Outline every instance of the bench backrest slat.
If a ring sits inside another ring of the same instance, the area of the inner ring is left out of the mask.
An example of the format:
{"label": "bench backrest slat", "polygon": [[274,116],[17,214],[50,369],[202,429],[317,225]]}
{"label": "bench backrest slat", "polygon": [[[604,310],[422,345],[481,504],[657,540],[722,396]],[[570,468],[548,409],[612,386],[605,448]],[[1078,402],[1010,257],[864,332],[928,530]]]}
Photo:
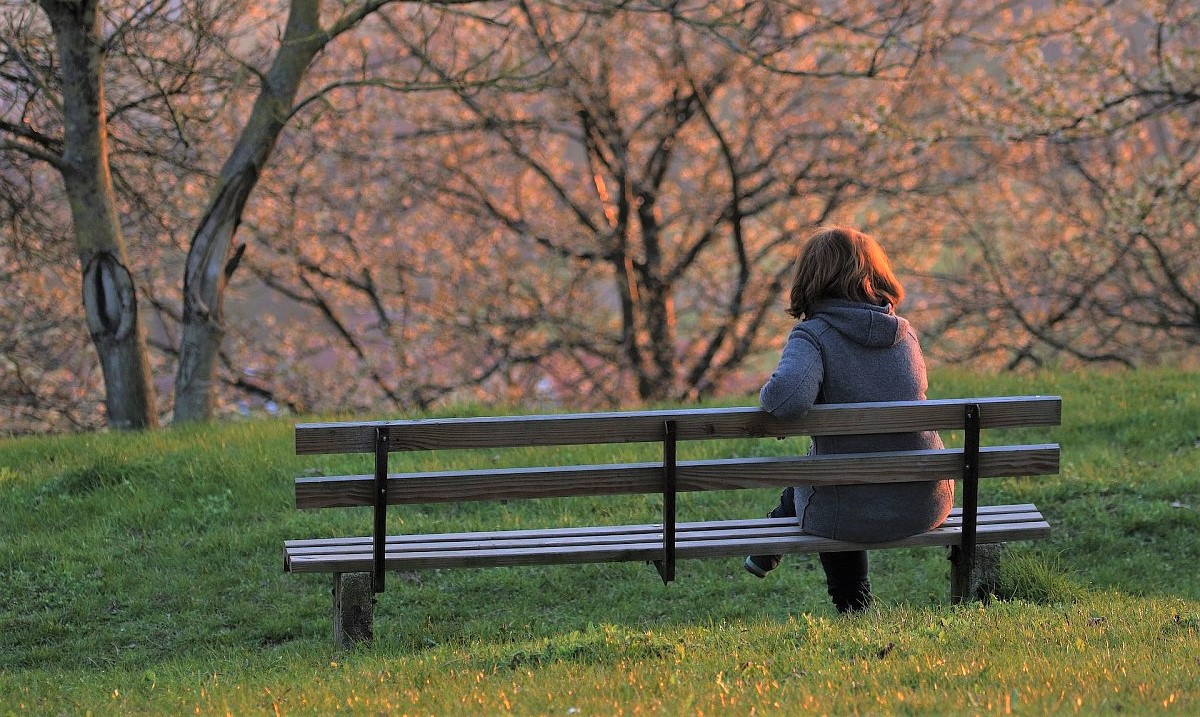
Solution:
{"label": "bench backrest slat", "polygon": [[676,420],[679,440],[890,433],[931,430],[962,429],[964,405],[975,402],[981,406],[982,428],[1059,425],[1061,417],[1061,399],[1055,395],[856,404],[820,405],[799,421],[781,421],[754,407],[521,416],[297,424],[295,437],[297,454],[373,453],[376,426],[389,426],[391,451],[542,446],[651,442],[663,440],[663,421]]}
{"label": "bench backrest slat", "polygon": [[[679,461],[677,468],[677,490],[697,491],[811,484],[851,484],[897,482],[954,478],[961,472],[962,449],[934,450],[812,456],[768,457]],[[662,492],[663,487],[662,466],[658,463],[625,464],[473,470],[396,474],[388,480],[388,503],[396,504]],[[986,447],[980,449],[980,477],[1007,477],[1055,474],[1059,469],[1059,447],[1052,444],[1039,445]],[[373,476],[300,477],[296,482],[297,508],[372,506]]]}

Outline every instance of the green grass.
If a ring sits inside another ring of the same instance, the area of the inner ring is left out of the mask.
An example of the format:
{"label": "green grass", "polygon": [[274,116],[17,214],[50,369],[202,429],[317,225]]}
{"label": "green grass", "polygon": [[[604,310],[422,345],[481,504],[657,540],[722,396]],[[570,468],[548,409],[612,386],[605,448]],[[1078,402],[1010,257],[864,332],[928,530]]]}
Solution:
{"label": "green grass", "polygon": [[[766,581],[749,577],[736,561],[685,561],[668,588],[647,565],[627,564],[435,571],[392,576],[376,612],[376,645],[341,655],[331,649],[329,576],[282,574],[282,540],[369,530],[366,510],[294,511],[290,480],[303,472],[366,471],[363,459],[294,457],[288,421],[243,422],[132,435],[105,434],[0,440],[0,715],[151,714],[688,714],[732,713],[993,714],[1200,712],[1200,445],[1200,375],[1160,371],[983,376],[941,370],[932,377],[935,397],[1052,392],[1064,396],[1064,425],[1050,433],[1064,448],[1059,477],[984,481],[982,501],[1035,501],[1056,527],[1052,539],[1010,548],[1000,598],[986,605],[948,606],[947,560],[939,549],[873,553],[872,574],[881,605],[866,616],[839,619],[826,603],[815,558],[792,558]],[[391,530],[414,531],[654,520],[660,503],[652,497],[423,506],[392,511]],[[770,491],[681,496],[682,519],[760,514],[773,503]],[[518,463],[539,457],[533,452],[398,456],[415,467]],[[769,454],[800,446],[771,440],[736,444],[742,454]],[[559,450],[562,461],[591,461],[612,452]],[[623,461],[656,455],[653,446],[616,448]],[[988,444],[1004,443],[1003,432],[984,436]],[[685,458],[716,450],[697,444]]]}

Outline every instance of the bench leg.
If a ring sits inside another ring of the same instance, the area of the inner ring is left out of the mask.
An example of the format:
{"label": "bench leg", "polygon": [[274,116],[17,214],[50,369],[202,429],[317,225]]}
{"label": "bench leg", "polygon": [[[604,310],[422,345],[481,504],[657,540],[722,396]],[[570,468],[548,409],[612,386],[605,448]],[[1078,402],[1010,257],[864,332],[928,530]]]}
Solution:
{"label": "bench leg", "polygon": [[333,627],[335,648],[344,650],[349,649],[360,643],[370,643],[373,638],[373,621],[374,595],[370,573],[335,573],[333,592]]}
{"label": "bench leg", "polygon": [[985,601],[996,592],[999,581],[1000,561],[1005,548],[1005,543],[977,544],[973,569],[965,583],[955,568],[960,557],[960,551],[956,546],[951,548],[950,560],[954,565],[951,570],[951,599],[953,603],[972,601]]}

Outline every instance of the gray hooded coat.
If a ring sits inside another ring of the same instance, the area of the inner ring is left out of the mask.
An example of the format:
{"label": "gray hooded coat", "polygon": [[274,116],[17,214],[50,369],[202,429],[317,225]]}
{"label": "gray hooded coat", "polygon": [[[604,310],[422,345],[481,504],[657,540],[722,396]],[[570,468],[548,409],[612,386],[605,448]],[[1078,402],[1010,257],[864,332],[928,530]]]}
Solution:
{"label": "gray hooded coat", "polygon": [[[894,314],[890,308],[842,300],[829,300],[820,303],[792,330],[776,370],[759,394],[762,407],[776,417],[787,419],[803,418],[814,404],[915,400],[924,400],[927,387],[926,369],[915,333],[908,321]],[[952,508],[954,483],[950,476],[948,480],[874,485],[796,486],[796,512],[806,533],[855,542],[888,541],[925,531],[940,525]],[[943,448],[936,431],[869,435],[815,436],[812,453],[821,454]]]}

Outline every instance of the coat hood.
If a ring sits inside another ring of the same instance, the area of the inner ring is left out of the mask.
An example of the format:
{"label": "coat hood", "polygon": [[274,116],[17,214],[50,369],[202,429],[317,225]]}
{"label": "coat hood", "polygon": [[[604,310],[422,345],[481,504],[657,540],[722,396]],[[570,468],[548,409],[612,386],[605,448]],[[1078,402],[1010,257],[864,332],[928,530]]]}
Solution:
{"label": "coat hood", "polygon": [[824,320],[838,332],[853,342],[866,347],[889,347],[898,344],[909,331],[909,323],[894,313],[890,305],[883,306],[840,300],[825,300],[815,306],[811,318]]}

